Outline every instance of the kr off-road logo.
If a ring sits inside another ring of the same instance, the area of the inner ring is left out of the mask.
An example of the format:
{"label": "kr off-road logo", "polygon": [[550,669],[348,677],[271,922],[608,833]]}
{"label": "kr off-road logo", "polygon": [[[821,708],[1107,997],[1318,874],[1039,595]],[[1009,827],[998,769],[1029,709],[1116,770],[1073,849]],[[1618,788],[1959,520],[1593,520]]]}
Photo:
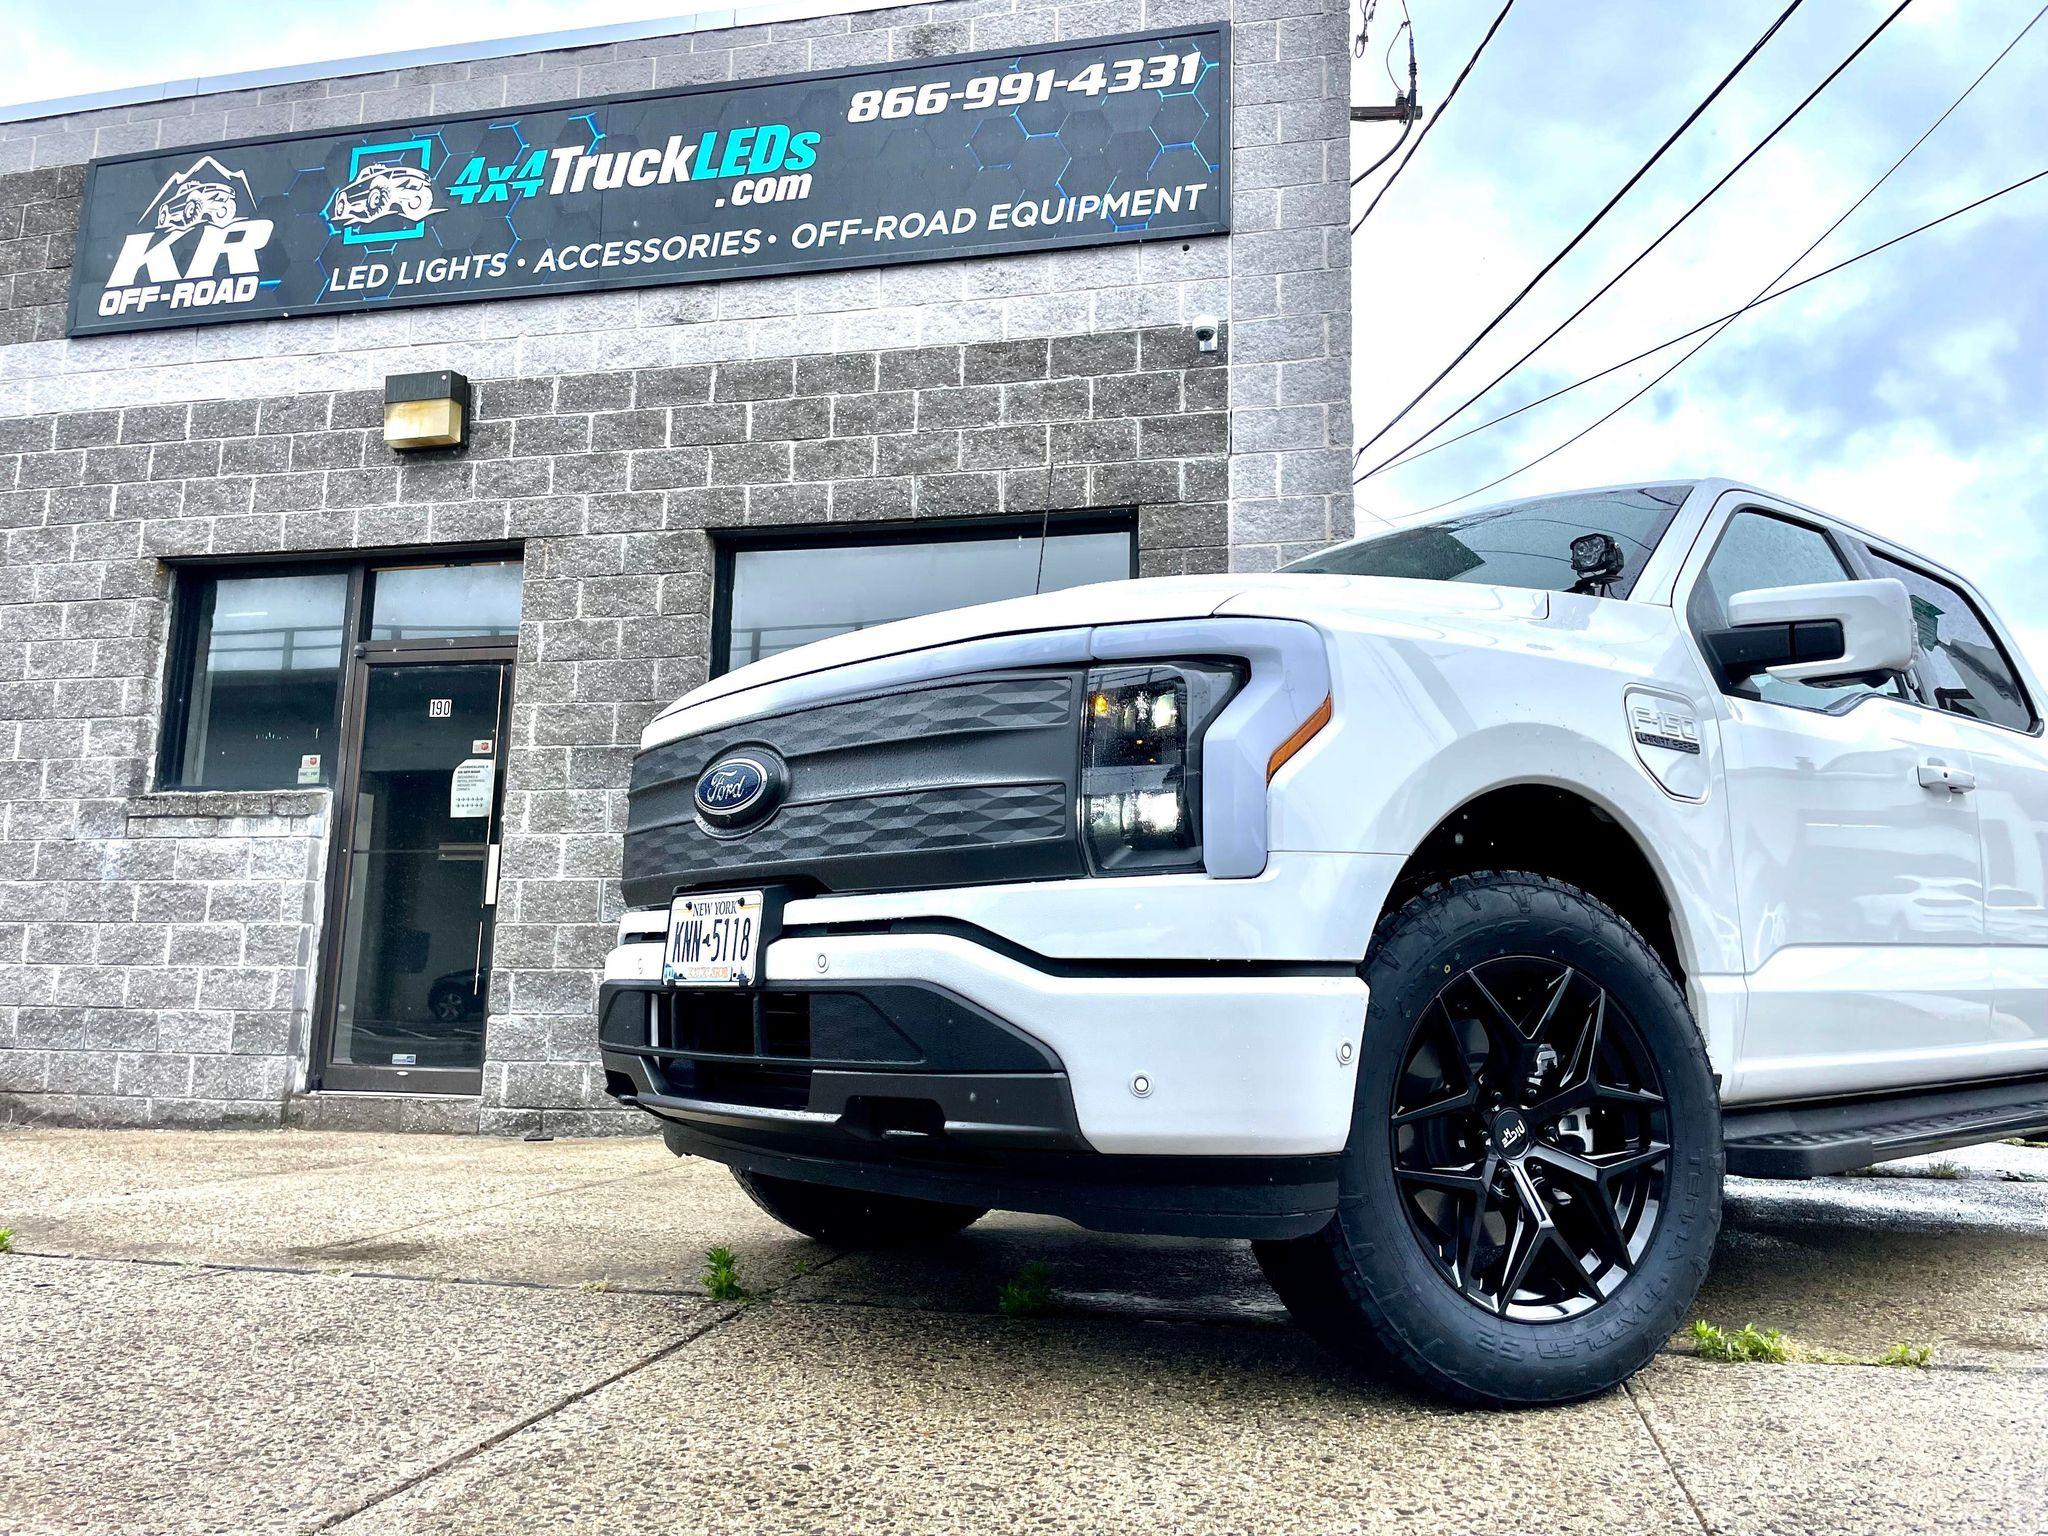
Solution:
{"label": "kr off-road logo", "polygon": [[205,155],[185,171],[168,179],[138,218],[142,229],[125,237],[97,305],[101,316],[146,312],[157,308],[194,309],[253,300],[261,280],[259,256],[274,234],[273,220],[255,217],[256,201],[245,175]]}

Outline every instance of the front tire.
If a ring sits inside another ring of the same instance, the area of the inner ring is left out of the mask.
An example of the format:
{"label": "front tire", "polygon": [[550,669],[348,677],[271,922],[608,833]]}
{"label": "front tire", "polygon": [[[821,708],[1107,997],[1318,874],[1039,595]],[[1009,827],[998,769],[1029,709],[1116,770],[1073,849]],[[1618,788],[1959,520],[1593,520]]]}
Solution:
{"label": "front tire", "polygon": [[1422,892],[1379,925],[1365,967],[1370,1005],[1338,1213],[1315,1235],[1253,1245],[1264,1272],[1297,1320],[1337,1354],[1454,1401],[1508,1406],[1569,1402],[1612,1388],[1647,1363],[1682,1321],[1704,1277],[1719,1225],[1723,1162],[1717,1094],[1701,1039],[1677,983],[1640,934],[1596,897],[1547,876],[1509,872],[1460,876]]}
{"label": "front tire", "polygon": [[987,1213],[987,1209],[844,1189],[733,1169],[734,1179],[755,1205],[782,1224],[828,1245],[845,1248],[894,1247],[930,1242],[954,1235]]}

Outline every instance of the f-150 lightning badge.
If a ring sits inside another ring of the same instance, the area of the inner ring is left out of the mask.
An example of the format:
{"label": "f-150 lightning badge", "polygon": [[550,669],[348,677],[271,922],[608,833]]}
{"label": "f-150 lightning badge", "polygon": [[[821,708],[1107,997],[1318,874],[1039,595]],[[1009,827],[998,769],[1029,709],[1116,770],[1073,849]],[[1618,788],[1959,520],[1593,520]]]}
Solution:
{"label": "f-150 lightning badge", "polygon": [[1219,26],[979,55],[103,159],[92,164],[73,275],[71,335],[345,310],[694,281],[1222,233],[1227,226],[1227,35]]}

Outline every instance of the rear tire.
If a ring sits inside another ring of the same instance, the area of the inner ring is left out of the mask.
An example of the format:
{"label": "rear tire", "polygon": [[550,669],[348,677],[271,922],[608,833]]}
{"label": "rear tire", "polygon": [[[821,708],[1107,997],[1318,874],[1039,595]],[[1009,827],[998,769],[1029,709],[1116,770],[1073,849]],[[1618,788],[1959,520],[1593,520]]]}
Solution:
{"label": "rear tire", "polygon": [[1646,1364],[1683,1320],[1704,1277],[1719,1226],[1723,1167],[1718,1097],[1701,1039],[1678,985],[1643,937],[1598,899],[1550,877],[1510,872],[1461,876],[1426,890],[1380,923],[1363,970],[1370,990],[1365,1039],[1337,1214],[1315,1235],[1252,1245],[1267,1277],[1300,1324],[1340,1356],[1452,1401],[1508,1406],[1568,1402],[1611,1389]]}
{"label": "rear tire", "polygon": [[828,1245],[845,1248],[894,1247],[930,1242],[952,1236],[988,1213],[986,1208],[948,1204],[813,1184],[734,1169],[734,1179],[755,1205],[782,1224]]}

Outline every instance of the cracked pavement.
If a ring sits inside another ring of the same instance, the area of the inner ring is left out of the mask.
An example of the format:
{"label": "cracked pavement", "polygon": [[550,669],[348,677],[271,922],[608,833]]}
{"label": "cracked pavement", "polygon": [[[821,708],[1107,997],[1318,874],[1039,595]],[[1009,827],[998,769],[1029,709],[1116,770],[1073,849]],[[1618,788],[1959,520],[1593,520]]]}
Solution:
{"label": "cracked pavement", "polygon": [[[13,1129],[0,1133],[0,1225],[16,1232],[0,1262],[0,1523],[12,1532],[238,1532],[1042,1531],[2048,1532],[2048,1149],[2001,1145],[1803,1185],[1731,1181],[1724,1237],[1697,1316],[1781,1328],[1807,1348],[1867,1359],[1897,1341],[1935,1346],[1925,1371],[1840,1364],[1720,1365],[1693,1358],[1681,1337],[1624,1391],[1564,1409],[1502,1413],[1449,1410],[1343,1370],[1288,1323],[1243,1244],[1097,1236],[1048,1219],[997,1214],[933,1249],[851,1255],[788,1233],[754,1208],[716,1165],[673,1159],[655,1139],[529,1143],[465,1137]],[[1033,1260],[1051,1266],[1055,1310],[1032,1320],[998,1315],[999,1288]],[[713,1303],[699,1284],[705,1248],[731,1246],[752,1300]]]}

